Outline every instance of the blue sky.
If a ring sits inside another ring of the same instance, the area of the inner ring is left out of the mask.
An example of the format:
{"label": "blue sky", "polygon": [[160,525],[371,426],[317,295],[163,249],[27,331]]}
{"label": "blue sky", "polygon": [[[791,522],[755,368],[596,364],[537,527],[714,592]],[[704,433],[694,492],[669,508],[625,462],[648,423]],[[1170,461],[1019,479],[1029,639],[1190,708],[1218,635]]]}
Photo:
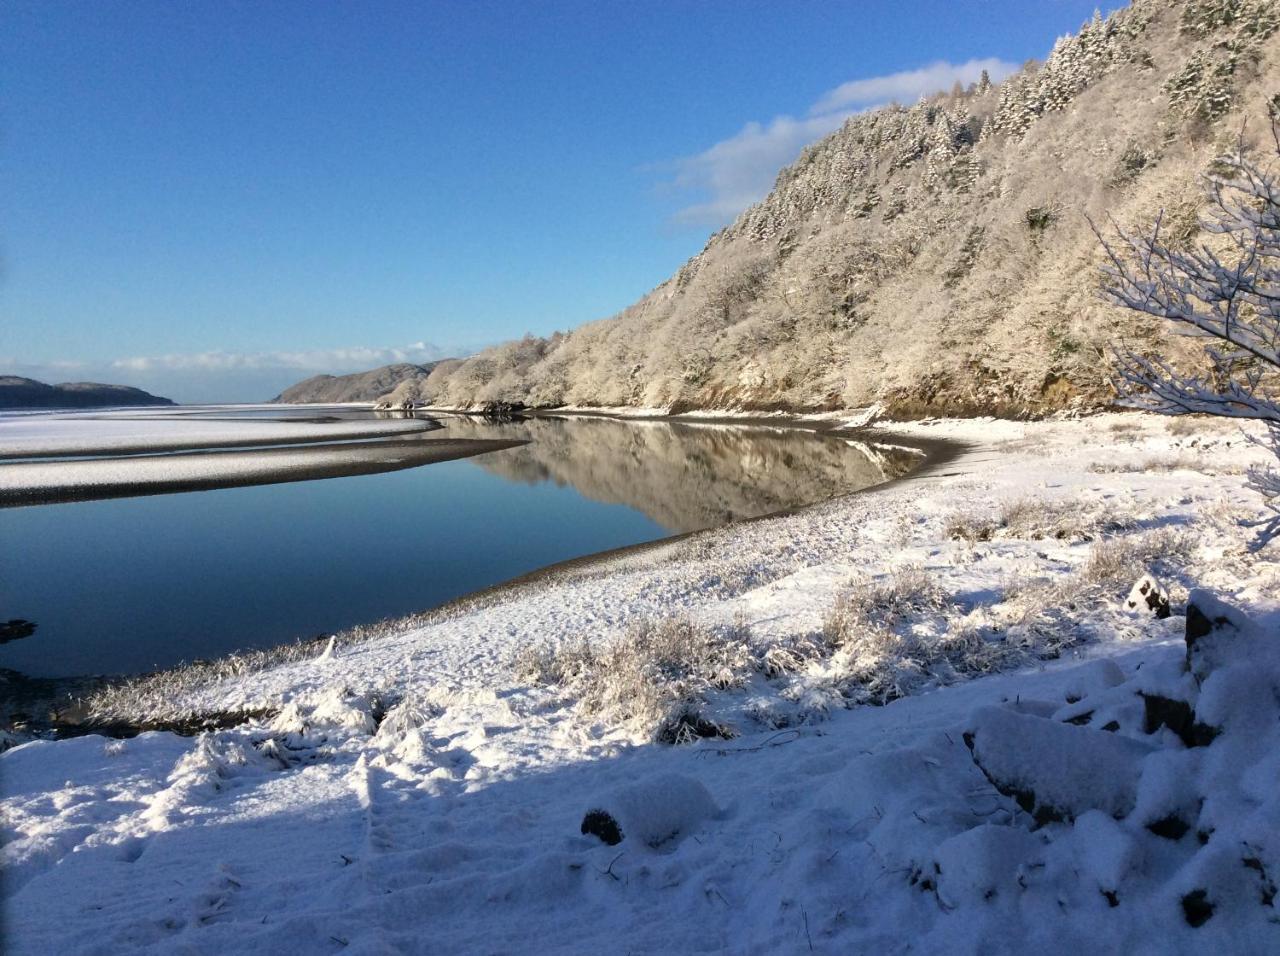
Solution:
{"label": "blue sky", "polygon": [[987,65],[998,72],[1047,53],[1055,38],[1089,18],[1095,4],[1067,0],[957,0],[848,2],[725,0],[489,2],[77,2],[6,0],[0,22],[0,371],[59,381],[87,378],[141,385],[182,400],[255,400],[315,371],[340,372],[464,351],[529,332],[544,334],[614,313],[666,278],[721,225],[766,190],[778,168],[852,111],[892,99],[908,101]]}

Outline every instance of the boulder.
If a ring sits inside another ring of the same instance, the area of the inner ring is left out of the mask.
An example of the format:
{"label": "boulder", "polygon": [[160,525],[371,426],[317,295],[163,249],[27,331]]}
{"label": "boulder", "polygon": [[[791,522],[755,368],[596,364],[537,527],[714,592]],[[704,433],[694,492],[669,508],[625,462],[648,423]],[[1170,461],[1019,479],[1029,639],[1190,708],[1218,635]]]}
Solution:
{"label": "boulder", "polygon": [[1015,712],[1009,708],[983,707],[973,714],[963,738],[979,768],[997,790],[1013,799],[1040,824],[1072,819],[1093,809],[1118,819],[1128,814],[1134,807],[1142,762],[1153,749],[1150,745],[1118,734]]}
{"label": "boulder", "polygon": [[1166,589],[1149,573],[1144,573],[1136,582],[1125,600],[1125,606],[1128,610],[1140,613],[1152,614],[1159,619],[1168,618],[1171,613],[1169,597]]}
{"label": "boulder", "polygon": [[598,837],[607,844],[614,845],[626,839],[651,848],[667,848],[673,846],[719,812],[712,796],[700,781],[686,775],[667,773],[621,787],[592,802],[582,821],[581,833]]}
{"label": "boulder", "polygon": [[1245,657],[1256,638],[1254,625],[1245,614],[1206,591],[1194,589],[1190,596],[1187,609],[1185,630],[1186,664],[1188,671],[1201,683],[1214,669]]}
{"label": "boulder", "polygon": [[485,418],[498,421],[506,421],[520,418],[527,407],[524,403],[520,402],[491,401],[483,404],[479,410],[480,415]]}
{"label": "boulder", "polygon": [[1043,844],[1035,835],[1018,827],[984,824],[959,834],[941,843],[935,852],[934,866],[937,879],[938,898],[947,907],[988,902],[1003,896],[1015,896],[1021,892],[1019,878],[1033,866],[1042,865]]}

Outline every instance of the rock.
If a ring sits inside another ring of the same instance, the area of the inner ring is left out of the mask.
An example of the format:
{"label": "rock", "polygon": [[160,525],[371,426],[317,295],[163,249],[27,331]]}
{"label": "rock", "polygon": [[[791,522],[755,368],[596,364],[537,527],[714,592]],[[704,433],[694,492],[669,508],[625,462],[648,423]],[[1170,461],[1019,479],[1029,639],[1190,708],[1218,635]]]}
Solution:
{"label": "rock", "polygon": [[37,623],[21,619],[11,619],[5,622],[0,622],[0,644],[24,638],[33,634],[37,627]]}
{"label": "rock", "polygon": [[606,844],[612,846],[622,842],[623,834],[616,820],[607,811],[597,810],[587,811],[580,828],[583,835],[595,835]]}
{"label": "rock", "polygon": [[1189,748],[1208,746],[1219,733],[1216,728],[1197,720],[1192,706],[1189,702],[1157,694],[1139,693],[1144,705],[1144,733],[1153,734],[1162,727],[1167,727],[1182,740],[1183,744]]}
{"label": "rock", "polygon": [[481,416],[487,419],[498,421],[516,420],[527,407],[524,403],[520,402],[490,401],[483,404],[479,410]]}
{"label": "rock", "polygon": [[685,775],[669,773],[621,787],[593,803],[584,816],[581,826],[581,833],[596,836],[609,845],[615,845],[625,839],[653,848],[664,848],[673,846],[719,812],[714,800],[701,782]]}
{"label": "rock", "polygon": [[1254,628],[1247,616],[1206,591],[1194,590],[1190,596],[1187,610],[1185,635],[1187,668],[1197,681],[1202,681],[1216,668],[1242,658],[1254,636]]}
{"label": "rock", "polygon": [[1013,895],[1021,892],[1018,879],[1024,869],[1042,861],[1043,845],[1039,839],[1028,831],[1017,827],[983,824],[948,839],[938,846],[934,856],[938,899],[948,907],[990,901],[1002,895]]}
{"label": "rock", "polygon": [[1014,712],[1008,708],[985,707],[975,712],[963,737],[978,767],[997,790],[1013,799],[1040,824],[1075,818],[1092,809],[1120,819],[1134,808],[1142,761],[1152,752],[1148,744],[1117,734]]}
{"label": "rock", "polygon": [[0,728],[0,754],[22,744],[33,738],[25,735],[21,735],[12,731]]}
{"label": "rock", "polygon": [[1158,619],[1168,618],[1171,613],[1168,592],[1150,573],[1144,573],[1134,585],[1125,601],[1126,608],[1131,611],[1151,613]]}
{"label": "rock", "polygon": [[1206,891],[1201,888],[1182,896],[1181,903],[1185,920],[1192,928],[1198,928],[1208,921],[1213,915],[1215,908],[1215,904],[1209,900]]}

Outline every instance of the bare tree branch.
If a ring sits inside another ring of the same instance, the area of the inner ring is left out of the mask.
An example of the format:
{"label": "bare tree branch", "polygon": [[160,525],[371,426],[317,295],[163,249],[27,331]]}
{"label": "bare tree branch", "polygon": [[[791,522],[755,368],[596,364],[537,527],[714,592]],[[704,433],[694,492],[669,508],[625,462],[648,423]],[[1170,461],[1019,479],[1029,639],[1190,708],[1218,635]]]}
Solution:
{"label": "bare tree branch", "polygon": [[[1163,213],[1147,235],[1128,233],[1113,222],[1114,243],[1093,227],[1105,250],[1104,295],[1116,305],[1172,322],[1179,333],[1216,340],[1204,348],[1211,367],[1208,375],[1182,374],[1163,359],[1144,356],[1128,350],[1115,350],[1113,384],[1123,405],[1171,415],[1197,413],[1267,422],[1269,435],[1261,442],[1280,460],[1280,399],[1272,385],[1280,368],[1280,180],[1273,165],[1261,166],[1247,152],[1242,134],[1234,152],[1219,159],[1206,181],[1212,209],[1200,224],[1207,233],[1228,239],[1232,250],[1227,259],[1205,244],[1183,250],[1167,244],[1162,237]],[[1263,495],[1273,516],[1259,521],[1259,546],[1280,535],[1280,472],[1272,466],[1250,470],[1249,486]],[[1280,156],[1280,132],[1273,122],[1272,133]]]}

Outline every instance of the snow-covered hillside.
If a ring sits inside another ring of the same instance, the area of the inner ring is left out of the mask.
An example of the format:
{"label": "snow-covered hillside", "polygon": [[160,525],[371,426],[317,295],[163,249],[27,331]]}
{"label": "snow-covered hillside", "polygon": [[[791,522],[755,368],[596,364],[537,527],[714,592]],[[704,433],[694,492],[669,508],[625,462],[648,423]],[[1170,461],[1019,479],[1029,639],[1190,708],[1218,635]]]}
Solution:
{"label": "snow-covered hillside", "polygon": [[709,239],[704,250],[643,298],[611,317],[545,338],[526,337],[437,365],[429,375],[395,385],[389,398],[452,407],[498,402],[703,409],[804,410],[852,408],[880,400],[899,419],[942,414],[1045,415],[1064,408],[1101,407],[1111,402],[1109,349],[1116,341],[1190,360],[1183,343],[1165,329],[1114,308],[1097,297],[1097,274],[1106,257],[1090,223],[1114,223],[1143,232],[1162,211],[1165,237],[1190,247],[1211,239],[1198,220],[1206,203],[1204,177],[1240,137],[1269,153],[1272,99],[1280,87],[1280,9],[1274,0],[1132,0],[1106,18],[1096,17],[1056,43],[1047,58],[1004,80],[856,114],[781,170],[771,193]]}
{"label": "snow-covered hillside", "polygon": [[[1018,423],[985,420],[894,426],[903,438],[950,438],[966,450],[922,475],[786,516],[729,526],[587,566],[577,565],[366,640],[350,634],[309,660],[238,675],[234,667],[154,680],[96,702],[101,711],[165,718],[196,712],[265,709],[269,716],[193,739],[165,733],[22,743],[0,756],[4,814],[4,897],[7,952],[371,952],[1280,952],[1275,882],[1280,876],[1280,659],[1275,647],[1277,562],[1247,549],[1259,503],[1243,490],[1242,468],[1258,454],[1230,424],[1109,415],[1074,421]],[[1148,570],[1158,585],[1132,597],[1129,589]]]}

